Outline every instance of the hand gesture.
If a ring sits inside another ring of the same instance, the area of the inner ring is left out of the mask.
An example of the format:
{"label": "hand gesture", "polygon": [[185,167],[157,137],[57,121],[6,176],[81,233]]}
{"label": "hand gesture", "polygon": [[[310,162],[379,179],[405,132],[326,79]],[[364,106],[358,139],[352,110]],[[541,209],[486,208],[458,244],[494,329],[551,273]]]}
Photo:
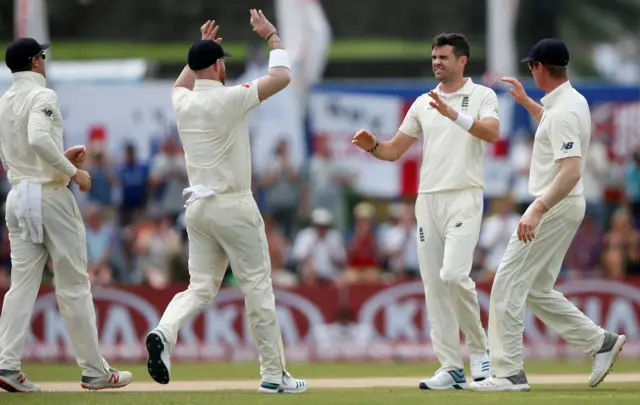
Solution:
{"label": "hand gesture", "polygon": [[514,87],[510,89],[509,88],[509,92],[517,103],[522,105],[525,101],[529,98],[522,84],[516,79],[512,77],[506,77],[501,79],[502,81],[510,84]]}
{"label": "hand gesture", "polygon": [[355,134],[352,140],[352,144],[357,146],[366,151],[371,150],[375,145],[376,141],[376,137],[371,133],[368,130],[362,129]]}
{"label": "hand gesture", "polygon": [[215,25],[215,20],[208,20],[200,29],[202,36],[201,40],[212,40],[218,43],[222,43],[222,38],[215,38],[219,28],[220,27]]}
{"label": "hand gesture", "polygon": [[68,148],[64,153],[65,157],[77,168],[81,168],[86,157],[86,147],[83,145],[79,145]]}
{"label": "hand gesture", "polygon": [[85,170],[78,169],[76,173],[71,179],[73,181],[77,184],[79,185],[81,191],[88,191],[91,187],[91,178],[88,172],[84,171]]}
{"label": "hand gesture", "polygon": [[261,10],[250,9],[250,22],[252,26],[254,31],[263,38],[266,39],[273,33],[276,32],[275,26],[270,22],[266,18]]}
{"label": "hand gesture", "polygon": [[454,121],[458,118],[458,112],[449,105],[439,94],[434,91],[431,91],[427,94],[434,100],[429,102],[429,105],[434,108],[442,115]]}
{"label": "hand gesture", "polygon": [[537,232],[537,229],[541,221],[541,217],[545,211],[540,201],[535,200],[528,208],[521,218],[517,230],[517,235],[519,240],[525,243],[530,242],[534,240]]}

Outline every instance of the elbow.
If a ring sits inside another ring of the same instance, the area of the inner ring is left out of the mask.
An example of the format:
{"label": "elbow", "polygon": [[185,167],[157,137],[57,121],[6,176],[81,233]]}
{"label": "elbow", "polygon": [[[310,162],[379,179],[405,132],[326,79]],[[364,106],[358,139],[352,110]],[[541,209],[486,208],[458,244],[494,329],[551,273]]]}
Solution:
{"label": "elbow", "polygon": [[285,88],[291,83],[292,79],[291,71],[287,69],[286,70],[284,74],[283,72],[282,78],[283,88]]}
{"label": "elbow", "polygon": [[500,134],[499,130],[493,130],[488,133],[487,141],[492,144],[495,144],[500,138]]}

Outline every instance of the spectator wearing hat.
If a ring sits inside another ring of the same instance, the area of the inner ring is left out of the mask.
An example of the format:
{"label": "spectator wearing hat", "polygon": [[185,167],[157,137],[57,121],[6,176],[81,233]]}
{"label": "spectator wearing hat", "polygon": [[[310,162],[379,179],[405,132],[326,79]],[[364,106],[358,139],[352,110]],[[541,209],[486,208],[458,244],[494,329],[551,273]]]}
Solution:
{"label": "spectator wearing hat", "polygon": [[339,275],[346,260],[346,253],[343,243],[343,239],[339,232],[332,227],[333,217],[330,211],[324,208],[317,208],[311,213],[312,226],[300,231],[295,240],[293,250],[293,257],[302,280],[306,284],[315,284],[319,282],[332,282]]}

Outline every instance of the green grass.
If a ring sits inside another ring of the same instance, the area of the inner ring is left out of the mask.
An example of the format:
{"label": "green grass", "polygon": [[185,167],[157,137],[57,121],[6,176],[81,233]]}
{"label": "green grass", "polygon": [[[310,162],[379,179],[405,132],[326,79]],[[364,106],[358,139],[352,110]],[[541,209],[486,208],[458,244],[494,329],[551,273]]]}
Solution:
{"label": "green grass", "polygon": [[404,405],[433,403],[440,405],[457,405],[461,404],[486,405],[505,405],[509,404],[530,405],[573,405],[606,404],[625,405],[638,404],[640,400],[640,387],[631,385],[618,385],[600,389],[592,390],[581,387],[535,387],[533,391],[526,393],[499,393],[449,392],[431,392],[414,389],[361,389],[339,390],[312,390],[302,395],[261,395],[254,391],[190,392],[126,393],[111,392],[107,393],[47,393],[23,395],[0,395],[0,404],[41,405],[69,405],[73,404],[94,405],[127,405],[140,404],[149,405],[153,404],[206,405],[216,404],[235,405],[263,404],[320,405],[330,404],[349,405],[354,404],[379,405],[400,404]]}
{"label": "green grass", "polygon": [[[140,58],[163,62],[180,62],[186,60],[186,53],[191,43],[144,43],[122,42],[66,42],[53,40],[51,51],[54,58],[60,60],[107,59]],[[353,40],[337,40],[331,45],[329,59],[333,61],[348,60],[391,60],[395,59],[412,60],[429,60],[431,49],[430,42],[398,39],[371,39],[365,40],[355,39]],[[240,60],[244,58],[247,44],[241,42],[225,41],[223,45],[227,51]],[[474,45],[474,52],[477,56],[485,51],[480,47]],[[7,44],[3,42],[2,47],[6,48]]]}
{"label": "green grass", "polygon": [[[307,379],[317,378],[364,377],[425,377],[432,374],[439,367],[435,364],[413,363],[403,363],[345,364],[318,363],[314,364],[290,364],[288,368],[294,376]],[[172,380],[242,380],[259,379],[259,366],[255,364],[223,364],[217,363],[207,364],[197,363],[193,364],[177,363],[172,365]],[[34,382],[79,381],[81,373],[80,368],[74,364],[28,364],[23,364],[23,369]],[[525,369],[528,374],[589,374],[591,370],[591,364],[582,362],[560,363],[538,362],[526,362]],[[146,364],[111,364],[115,368],[132,371],[134,378],[136,382],[151,381],[146,368]],[[615,367],[615,373],[630,372],[640,372],[640,362],[618,361]]]}

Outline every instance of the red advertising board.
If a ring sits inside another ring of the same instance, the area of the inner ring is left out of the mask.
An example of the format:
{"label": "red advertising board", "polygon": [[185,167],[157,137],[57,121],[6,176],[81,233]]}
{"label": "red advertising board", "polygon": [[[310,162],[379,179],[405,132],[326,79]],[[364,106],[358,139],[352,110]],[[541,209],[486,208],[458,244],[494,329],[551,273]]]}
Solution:
{"label": "red advertising board", "polygon": [[[279,321],[289,361],[358,361],[399,359],[426,360],[434,358],[429,339],[429,330],[424,302],[424,290],[420,281],[393,285],[331,286],[309,287],[276,291]],[[143,343],[145,334],[157,325],[163,311],[175,294],[183,290],[185,285],[162,290],[139,286],[135,287],[94,287],[93,293],[103,354],[111,361],[138,361],[146,357]],[[204,361],[255,361],[257,357],[252,344],[244,311],[244,300],[240,290],[227,288],[221,290],[215,300],[199,315],[182,328],[173,358],[177,360]],[[623,356],[640,358],[640,283],[593,280],[580,280],[561,284],[556,287],[597,323],[609,330],[627,334],[628,341]],[[47,361],[55,361],[74,358],[62,319],[57,309],[54,291],[43,288],[37,300],[24,359]],[[585,356],[563,343],[560,338],[527,312],[524,335],[528,357],[551,358]],[[478,294],[483,322],[486,326],[489,304],[489,286],[478,285]]]}

